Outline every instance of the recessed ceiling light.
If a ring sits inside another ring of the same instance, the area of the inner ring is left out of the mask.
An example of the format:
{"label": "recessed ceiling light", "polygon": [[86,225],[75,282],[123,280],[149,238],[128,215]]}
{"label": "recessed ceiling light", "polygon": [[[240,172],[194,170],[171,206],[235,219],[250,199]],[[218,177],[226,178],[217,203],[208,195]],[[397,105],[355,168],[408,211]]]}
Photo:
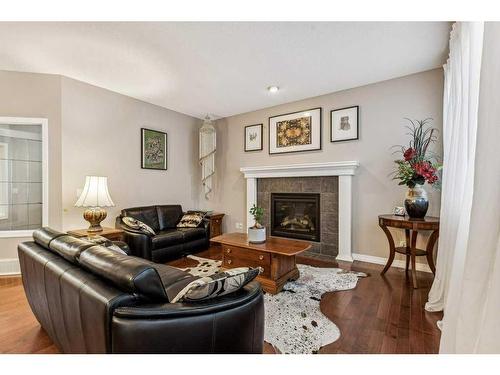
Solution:
{"label": "recessed ceiling light", "polygon": [[269,92],[275,94],[273,93],[277,93],[279,91],[279,87],[277,86],[269,86],[268,89]]}

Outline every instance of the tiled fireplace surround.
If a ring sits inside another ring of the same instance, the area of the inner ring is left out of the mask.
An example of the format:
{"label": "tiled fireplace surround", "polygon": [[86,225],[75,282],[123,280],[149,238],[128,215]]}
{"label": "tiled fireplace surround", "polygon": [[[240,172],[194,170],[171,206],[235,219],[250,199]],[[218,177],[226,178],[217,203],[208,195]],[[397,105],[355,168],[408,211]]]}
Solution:
{"label": "tiled fireplace surround", "polygon": [[[258,202],[258,184],[261,184],[260,193],[271,193],[271,189],[294,189],[293,184],[303,191],[318,191],[323,195],[322,199],[323,205],[326,209],[323,214],[331,219],[325,222],[337,223],[326,227],[326,237],[322,239],[324,246],[320,243],[319,248],[315,245],[313,251],[322,252],[331,256],[336,256],[337,260],[352,262],[352,180],[360,163],[356,161],[327,162],[300,164],[243,167],[239,169],[246,181],[246,209],[247,215],[246,222],[247,228],[253,224],[253,219],[249,211],[252,206]],[[264,188],[261,181],[274,179],[278,182],[264,182]],[[266,184],[278,184],[267,188]],[[338,182],[330,184],[329,180]]]}
{"label": "tiled fireplace surround", "polygon": [[323,177],[293,177],[257,178],[257,202],[258,206],[263,207],[265,212],[263,222],[266,227],[267,233],[271,233],[271,193],[320,193],[320,224],[321,228],[320,239],[321,242],[311,242],[312,246],[311,252],[328,256],[336,257],[338,253],[338,176],[325,176]]}

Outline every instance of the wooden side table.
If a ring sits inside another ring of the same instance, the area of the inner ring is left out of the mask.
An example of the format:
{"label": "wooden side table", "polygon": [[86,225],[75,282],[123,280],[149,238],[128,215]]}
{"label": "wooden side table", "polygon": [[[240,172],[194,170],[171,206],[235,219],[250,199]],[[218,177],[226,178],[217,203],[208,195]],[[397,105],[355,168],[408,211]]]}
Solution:
{"label": "wooden side table", "polygon": [[93,232],[89,233],[86,229],[81,229],[68,231],[67,233],[77,238],[80,238],[94,235],[98,235],[106,238],[112,241],[123,241],[123,230],[115,228],[103,227],[103,230],[100,232]]}
{"label": "wooden side table", "polygon": [[[409,264],[411,260],[412,279],[414,288],[418,288],[416,273],[416,265],[415,258],[418,256],[426,256],[431,271],[435,274],[435,267],[433,257],[433,251],[435,243],[439,235],[439,218],[435,217],[426,217],[423,219],[413,219],[406,216],[384,215],[379,215],[379,225],[386,235],[389,243],[390,254],[386,265],[381,274],[385,274],[393,262],[396,252],[406,255],[406,266],[405,271],[408,276]],[[406,246],[402,247],[396,247],[391,233],[387,227],[399,228],[405,230]],[[427,230],[432,231],[425,250],[419,249],[416,246],[418,231]]]}
{"label": "wooden side table", "polygon": [[207,216],[207,217],[210,221],[210,238],[212,238],[218,236],[222,234],[222,223],[223,217],[226,215],[223,213],[212,213],[208,215]]}

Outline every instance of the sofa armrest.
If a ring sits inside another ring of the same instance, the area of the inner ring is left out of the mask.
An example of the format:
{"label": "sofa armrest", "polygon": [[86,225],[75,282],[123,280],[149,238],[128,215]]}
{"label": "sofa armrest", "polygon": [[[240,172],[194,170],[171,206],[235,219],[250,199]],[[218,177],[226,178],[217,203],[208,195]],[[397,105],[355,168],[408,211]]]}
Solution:
{"label": "sofa armrest", "polygon": [[141,231],[128,227],[122,223],[121,216],[117,216],[115,223],[115,227],[124,231],[123,236],[123,241],[129,246],[131,255],[140,257],[148,260],[152,260],[152,236]]}
{"label": "sofa armrest", "polygon": [[203,218],[202,223],[200,223],[200,227],[203,227],[206,231],[208,234],[210,231],[210,220],[207,218]]}
{"label": "sofa armrest", "polygon": [[262,290],[259,283],[253,281],[239,291],[226,296],[203,302],[195,303],[183,303],[148,305],[126,308],[118,308],[114,310],[111,327],[112,333],[112,353],[119,353],[262,353],[264,337],[264,306]]}
{"label": "sofa armrest", "polygon": [[181,303],[150,304],[132,307],[123,307],[119,308],[114,311],[114,316],[121,318],[132,319],[170,319],[214,313],[231,309],[244,304],[262,295],[262,291],[260,283],[253,281],[237,292],[226,295],[221,297],[199,302]]}

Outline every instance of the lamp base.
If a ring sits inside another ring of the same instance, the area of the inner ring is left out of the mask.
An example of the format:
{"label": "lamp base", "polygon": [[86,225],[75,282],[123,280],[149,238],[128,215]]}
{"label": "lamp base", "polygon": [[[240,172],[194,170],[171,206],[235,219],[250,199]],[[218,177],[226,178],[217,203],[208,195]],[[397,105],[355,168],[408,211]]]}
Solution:
{"label": "lamp base", "polygon": [[101,232],[103,229],[100,224],[107,216],[107,212],[103,209],[99,207],[93,207],[85,210],[83,214],[84,219],[90,223],[90,225],[87,231],[92,233],[97,232]]}

